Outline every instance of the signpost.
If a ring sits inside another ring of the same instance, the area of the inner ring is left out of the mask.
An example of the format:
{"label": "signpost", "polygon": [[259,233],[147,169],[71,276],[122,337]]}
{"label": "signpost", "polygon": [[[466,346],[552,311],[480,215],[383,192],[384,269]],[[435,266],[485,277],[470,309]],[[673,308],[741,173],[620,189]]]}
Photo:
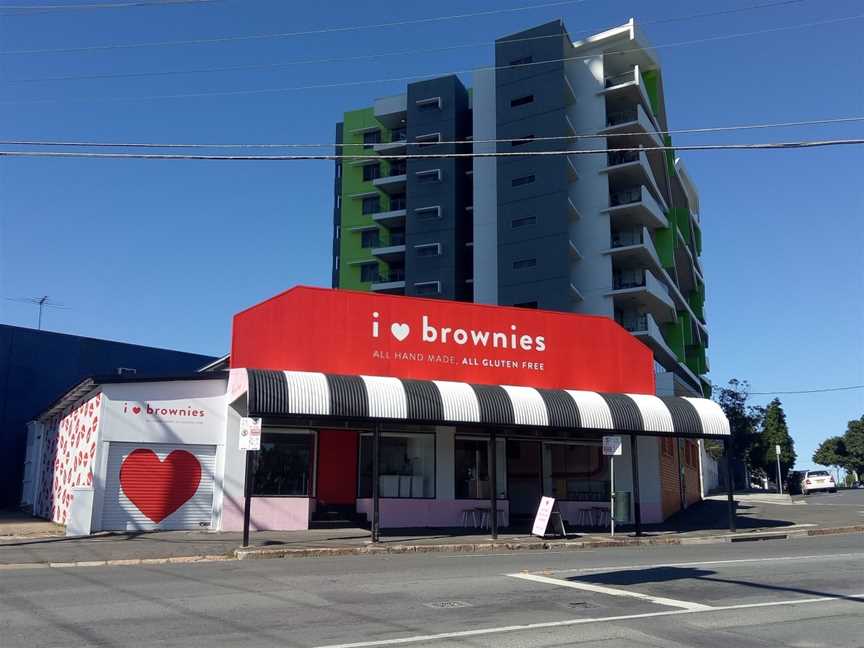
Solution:
{"label": "signpost", "polygon": [[248,548],[251,508],[251,500],[253,489],[254,474],[253,469],[253,458],[252,451],[260,451],[262,422],[261,418],[241,417],[238,437],[239,441],[239,449],[246,452],[246,470],[244,488],[244,512],[243,535],[243,546]]}
{"label": "signpost", "polygon": [[610,535],[614,537],[615,523],[614,517],[615,513],[614,469],[614,457],[622,455],[622,440],[620,436],[603,436],[603,454],[610,457]]}
{"label": "signpost", "polygon": [[783,495],[782,483],[780,462],[781,446],[778,444],[775,445],[775,450],[777,466],[777,481],[779,494]]}

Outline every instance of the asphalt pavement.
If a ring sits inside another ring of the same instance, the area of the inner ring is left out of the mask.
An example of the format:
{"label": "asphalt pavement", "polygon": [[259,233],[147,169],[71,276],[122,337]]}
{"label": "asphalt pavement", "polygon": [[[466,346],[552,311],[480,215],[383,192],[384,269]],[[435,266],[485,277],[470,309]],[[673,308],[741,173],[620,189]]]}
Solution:
{"label": "asphalt pavement", "polygon": [[830,536],[727,544],[604,549],[595,551],[464,554],[416,554],[322,558],[311,560],[236,561],[175,565],[12,570],[0,576],[0,637],[3,648],[106,646],[241,646],[245,648],[280,646],[353,648],[398,645],[491,647],[616,646],[736,646],[842,646],[850,648],[864,644],[864,534]]}

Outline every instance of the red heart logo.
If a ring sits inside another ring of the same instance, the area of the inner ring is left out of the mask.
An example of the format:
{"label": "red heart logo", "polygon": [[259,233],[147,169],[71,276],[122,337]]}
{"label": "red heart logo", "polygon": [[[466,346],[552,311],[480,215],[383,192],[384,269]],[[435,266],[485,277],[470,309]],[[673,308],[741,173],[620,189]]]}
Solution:
{"label": "red heart logo", "polygon": [[136,415],[140,413],[141,409],[139,406],[133,406],[132,410],[135,415],[136,413]]}
{"label": "red heart logo", "polygon": [[139,448],[130,453],[122,463],[120,471],[120,482],[123,493],[147,518],[157,524],[177,510],[194,495],[198,488],[201,478],[201,466],[195,456],[184,450],[174,450],[162,462],[151,449]]}

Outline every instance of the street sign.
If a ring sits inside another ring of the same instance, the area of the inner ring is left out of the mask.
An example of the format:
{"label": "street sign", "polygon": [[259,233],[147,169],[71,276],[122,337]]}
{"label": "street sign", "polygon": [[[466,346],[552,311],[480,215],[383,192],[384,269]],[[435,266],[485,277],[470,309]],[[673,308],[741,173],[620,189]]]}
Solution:
{"label": "street sign", "polygon": [[260,450],[262,423],[261,418],[242,417],[240,420],[239,439],[239,449],[242,451],[256,451]]}
{"label": "street sign", "polygon": [[622,453],[622,438],[619,436],[603,436],[603,455],[610,456],[620,456]]}
{"label": "street sign", "polygon": [[776,444],[775,447],[775,452],[777,457],[780,457],[781,453],[781,446],[778,444]]}

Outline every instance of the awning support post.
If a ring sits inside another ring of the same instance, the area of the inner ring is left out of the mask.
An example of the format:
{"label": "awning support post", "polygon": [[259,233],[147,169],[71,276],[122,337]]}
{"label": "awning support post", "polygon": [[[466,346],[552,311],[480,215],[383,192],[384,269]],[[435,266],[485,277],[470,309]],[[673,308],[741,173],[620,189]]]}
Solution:
{"label": "awning support post", "polygon": [[498,520],[497,497],[497,437],[495,429],[490,430],[490,447],[489,470],[490,494],[490,526],[491,538],[494,540],[498,538]]}
{"label": "awning support post", "polygon": [[634,523],[636,537],[642,535],[641,521],[641,506],[639,490],[638,453],[638,446],[636,434],[631,434],[630,437],[633,492]]}
{"label": "awning support post", "polygon": [[734,498],[734,490],[732,464],[731,458],[732,444],[731,439],[724,439],[724,460],[726,472],[727,498],[728,504],[729,532],[736,532],[736,504]]}
{"label": "awning support post", "polygon": [[380,501],[379,485],[380,479],[380,424],[376,423],[373,431],[372,466],[372,518],[371,527],[372,543],[379,543]]}
{"label": "awning support post", "polygon": [[253,467],[253,451],[245,450],[246,458],[244,489],[244,507],[243,534],[242,545],[244,548],[249,546],[250,519],[251,513],[251,501],[253,489],[254,474]]}

